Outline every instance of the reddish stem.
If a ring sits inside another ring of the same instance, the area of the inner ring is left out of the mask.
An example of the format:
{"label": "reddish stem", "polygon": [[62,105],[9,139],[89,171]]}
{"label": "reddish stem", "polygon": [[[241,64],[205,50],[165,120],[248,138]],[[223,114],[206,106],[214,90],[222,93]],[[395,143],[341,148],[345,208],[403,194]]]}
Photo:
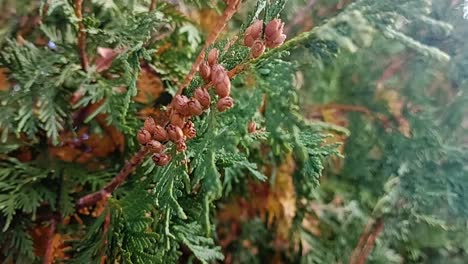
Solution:
{"label": "reddish stem", "polygon": [[46,250],[44,257],[44,264],[49,264],[53,263],[54,259],[54,242],[53,244],[55,234],[56,226],[56,221],[53,217],[50,221],[50,226],[48,234],[48,240]]}
{"label": "reddish stem", "polygon": [[144,146],[141,150],[136,153],[132,157],[115,177],[104,187],[100,190],[96,192],[87,195],[79,199],[76,204],[76,208],[81,208],[93,205],[99,201],[105,198],[111,194],[121,185],[143,160],[148,151]]}
{"label": "reddish stem", "polygon": [[236,12],[240,5],[241,0],[232,0],[228,1],[228,5],[215,28],[208,37],[201,51],[193,64],[189,73],[185,78],[181,85],[179,87],[177,94],[182,94],[184,88],[190,84],[198,70],[205,56],[206,50],[209,47],[214,44],[217,39],[226,26],[228,22]]}
{"label": "reddish stem", "polygon": [[364,231],[360,237],[358,244],[355,249],[354,249],[350,259],[350,264],[365,264],[367,261],[367,259],[375,245],[375,243],[378,237],[383,230],[384,226],[383,220],[379,217],[376,221],[372,221],[368,223]]}
{"label": "reddish stem", "polygon": [[387,126],[389,121],[388,118],[383,115],[378,113],[374,113],[364,106],[350,105],[336,104],[333,103],[324,105],[318,107],[319,111],[321,109],[334,109],[346,112],[359,112],[364,114],[372,118],[374,118],[382,122],[384,126]]}
{"label": "reddish stem", "polygon": [[390,63],[386,68],[377,82],[378,85],[381,84],[395,75],[404,65],[407,58],[407,56],[405,55],[401,55],[394,58],[392,59]]}
{"label": "reddish stem", "polygon": [[88,71],[89,65],[89,64],[86,52],[86,30],[85,26],[83,22],[83,17],[82,8],[83,0],[75,0],[75,14],[78,19],[78,25],[79,29],[78,34],[78,47],[79,55],[81,62],[81,66],[84,71]]}

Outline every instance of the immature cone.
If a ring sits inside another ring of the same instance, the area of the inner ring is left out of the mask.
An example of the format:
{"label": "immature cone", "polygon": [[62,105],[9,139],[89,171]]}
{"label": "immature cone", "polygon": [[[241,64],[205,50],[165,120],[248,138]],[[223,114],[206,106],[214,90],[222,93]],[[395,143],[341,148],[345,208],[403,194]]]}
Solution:
{"label": "immature cone", "polygon": [[183,152],[187,150],[187,148],[186,144],[184,140],[180,140],[176,142],[176,148],[177,152]]}
{"label": "immature cone", "polygon": [[279,19],[275,19],[271,21],[270,21],[265,28],[265,38],[268,42],[268,40],[272,41],[277,39],[281,34],[283,34],[284,23]]}
{"label": "immature cone", "polygon": [[229,78],[228,75],[225,75],[223,79],[223,81],[216,83],[215,86],[216,93],[218,94],[220,98],[223,98],[229,96],[231,88],[231,83]]}
{"label": "immature cone", "polygon": [[171,124],[179,127],[183,127],[185,123],[185,118],[181,114],[174,112],[172,112],[170,116],[170,122]]}
{"label": "immature cone", "polygon": [[209,94],[205,89],[199,88],[195,90],[194,94],[194,98],[200,102],[201,106],[205,109],[209,108],[211,100],[211,98]]}
{"label": "immature cone", "polygon": [[189,121],[187,121],[184,126],[182,130],[187,139],[193,139],[196,135],[196,130],[194,125],[193,122]]}
{"label": "immature cone", "polygon": [[252,46],[251,50],[251,54],[253,58],[256,58],[260,56],[264,53],[265,49],[265,45],[262,40],[256,40]]}
{"label": "immature cone", "polygon": [[172,105],[173,109],[184,116],[188,116],[188,113],[187,104],[189,100],[186,96],[182,95],[176,95],[173,100]]}
{"label": "immature cone", "polygon": [[263,20],[256,20],[253,24],[246,29],[244,37],[244,45],[250,47],[254,44],[255,40],[259,39],[261,36],[263,29]]}
{"label": "immature cone", "polygon": [[227,75],[226,71],[224,67],[218,64],[217,64],[213,66],[211,70],[212,70],[211,75],[211,82],[215,85],[223,81]]}
{"label": "immature cone", "polygon": [[205,82],[209,82],[210,80],[211,71],[211,67],[209,66],[207,62],[203,62],[200,66],[200,74],[201,76]]}
{"label": "immature cone", "polygon": [[266,46],[269,48],[274,48],[282,44],[286,38],[286,35],[283,34],[284,23],[279,19],[273,19],[275,20],[270,21],[265,28],[265,34]]}
{"label": "immature cone", "polygon": [[189,114],[192,116],[198,116],[202,114],[203,112],[203,108],[199,101],[195,99],[190,99],[187,105]]}
{"label": "immature cone", "polygon": [[209,65],[212,66],[218,63],[219,51],[219,50],[215,48],[209,51],[208,56],[207,60]]}
{"label": "immature cone", "polygon": [[171,141],[176,142],[183,139],[184,136],[181,128],[177,126],[171,124],[167,126],[167,131],[169,138]]}
{"label": "immature cone", "polygon": [[148,149],[153,153],[161,153],[163,152],[165,148],[163,144],[156,140],[151,140],[147,145]]}
{"label": "immature cone", "polygon": [[155,130],[153,134],[154,139],[155,139],[161,142],[164,142],[168,140],[168,136],[167,132],[162,126],[156,125],[155,128]]}
{"label": "immature cone", "polygon": [[234,106],[234,102],[233,98],[229,97],[225,97],[221,99],[220,99],[217,104],[217,108],[219,112],[222,112],[233,107]]}
{"label": "immature cone", "polygon": [[144,145],[148,143],[152,138],[151,133],[148,131],[144,129],[142,129],[138,132],[137,137],[137,139],[140,144]]}
{"label": "immature cone", "polygon": [[275,40],[271,42],[266,41],[267,47],[271,48],[275,48],[283,44],[286,39],[286,35],[285,34],[281,34],[280,37]]}
{"label": "immature cone", "polygon": [[253,121],[249,123],[247,129],[248,127],[248,132],[251,133],[252,133],[256,132],[257,126],[257,124]]}
{"label": "immature cone", "polygon": [[171,157],[169,155],[162,153],[155,153],[152,157],[152,158],[156,165],[161,166],[165,166],[171,161]]}
{"label": "immature cone", "polygon": [[156,127],[156,125],[154,119],[150,117],[148,117],[144,122],[144,129],[151,133],[152,134],[154,134]]}

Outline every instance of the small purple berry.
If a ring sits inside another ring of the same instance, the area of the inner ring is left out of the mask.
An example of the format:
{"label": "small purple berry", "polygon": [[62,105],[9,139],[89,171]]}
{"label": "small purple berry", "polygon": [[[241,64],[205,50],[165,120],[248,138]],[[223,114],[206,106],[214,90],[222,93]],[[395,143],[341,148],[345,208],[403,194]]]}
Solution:
{"label": "small purple berry", "polygon": [[55,50],[57,47],[55,43],[53,41],[49,41],[47,45],[50,49]]}

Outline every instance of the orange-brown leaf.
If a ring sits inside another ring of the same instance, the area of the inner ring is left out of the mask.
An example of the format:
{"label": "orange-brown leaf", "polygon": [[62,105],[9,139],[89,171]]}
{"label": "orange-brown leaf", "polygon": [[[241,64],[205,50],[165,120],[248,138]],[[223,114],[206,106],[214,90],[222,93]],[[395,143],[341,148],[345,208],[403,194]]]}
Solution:
{"label": "orange-brown leaf", "polygon": [[8,70],[5,68],[0,68],[0,91],[6,91],[10,88],[10,84],[8,80],[7,75]]}
{"label": "orange-brown leaf", "polygon": [[163,84],[160,78],[153,72],[150,69],[143,67],[138,78],[137,83],[137,87],[138,91],[137,95],[132,99],[139,103],[145,104],[149,104],[153,102],[157,99],[164,90]]}

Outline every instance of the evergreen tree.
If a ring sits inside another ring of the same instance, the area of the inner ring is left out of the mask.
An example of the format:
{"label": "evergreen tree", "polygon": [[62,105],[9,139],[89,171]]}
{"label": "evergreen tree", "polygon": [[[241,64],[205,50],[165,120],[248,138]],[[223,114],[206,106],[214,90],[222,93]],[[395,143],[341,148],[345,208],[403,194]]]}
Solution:
{"label": "evergreen tree", "polygon": [[466,232],[468,201],[466,130],[466,67],[464,7],[462,1],[398,0],[389,1],[281,0],[172,1],[68,0],[18,1],[0,1],[3,16],[0,20],[0,211],[0,258],[3,263],[221,263],[464,263],[468,261]]}

